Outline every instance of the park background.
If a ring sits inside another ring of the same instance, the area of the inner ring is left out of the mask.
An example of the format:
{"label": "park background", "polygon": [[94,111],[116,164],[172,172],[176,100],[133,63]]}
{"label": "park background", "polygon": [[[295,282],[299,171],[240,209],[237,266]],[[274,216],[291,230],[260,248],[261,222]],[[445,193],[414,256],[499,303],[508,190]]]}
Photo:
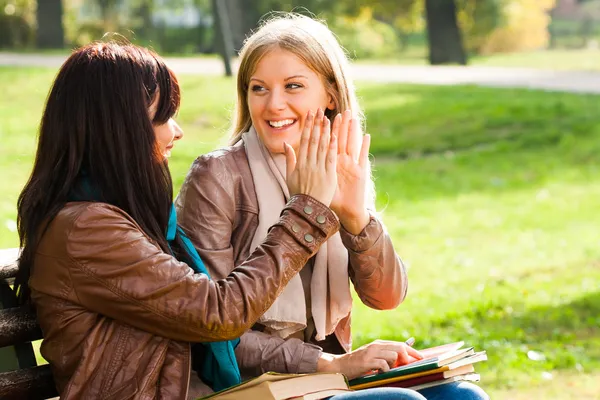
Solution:
{"label": "park background", "polygon": [[[441,78],[459,68],[467,75],[484,69],[489,73],[534,73],[561,70],[566,89],[559,92],[532,89],[508,82],[503,88],[473,85],[424,85],[358,80],[358,93],[366,115],[378,195],[378,209],[409,272],[409,297],[395,311],[373,311],[356,301],[353,316],[354,347],[378,338],[401,340],[414,335],[418,348],[459,340],[488,351],[489,361],[478,366],[482,386],[496,399],[600,399],[600,241],[597,232],[600,221],[600,178],[599,160],[600,144],[599,87],[569,92],[569,76],[600,77],[600,0],[302,0],[0,0],[0,248],[17,247],[16,200],[31,171],[39,122],[45,99],[59,64],[77,46],[102,38],[105,32],[117,32],[135,43],[152,47],[174,64],[186,60],[188,67],[179,77],[183,88],[182,107],[177,119],[185,131],[185,140],[174,149],[170,165],[177,191],[194,157],[224,145],[235,94],[234,78],[224,76],[224,61],[230,60],[235,75],[235,54],[246,34],[256,27],[260,17],[271,10],[309,12],[328,22],[357,66],[379,68],[384,75],[406,64]],[[427,67],[431,64],[469,64],[465,67]]]}

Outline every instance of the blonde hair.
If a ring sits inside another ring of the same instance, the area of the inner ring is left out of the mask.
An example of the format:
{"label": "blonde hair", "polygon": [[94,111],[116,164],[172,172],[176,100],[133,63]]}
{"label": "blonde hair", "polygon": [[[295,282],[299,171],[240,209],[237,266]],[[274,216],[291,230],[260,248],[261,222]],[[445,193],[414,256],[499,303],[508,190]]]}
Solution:
{"label": "blonde hair", "polygon": [[[349,76],[349,59],[330,29],[322,22],[297,13],[276,13],[264,20],[259,29],[246,40],[240,52],[240,63],[237,76],[237,99],[232,124],[232,128],[229,143],[233,145],[241,140],[242,135],[250,129],[252,123],[247,100],[250,79],[262,57],[273,49],[277,48],[291,52],[303,61],[305,65],[314,71],[321,77],[326,91],[334,101],[334,108],[325,110],[325,114],[331,121],[338,114],[350,108],[354,119],[358,120],[360,126],[364,128],[364,120],[362,111],[358,102],[353,81]],[[368,207],[374,212],[375,187],[372,178],[368,182],[366,197]]]}
{"label": "blonde hair", "polygon": [[241,139],[241,135],[248,130],[252,124],[247,101],[250,79],[262,57],[274,48],[285,50],[294,54],[321,77],[327,93],[334,99],[334,110],[326,110],[327,117],[331,120],[339,113],[351,108],[354,117],[362,123],[362,113],[357,100],[353,82],[348,76],[349,63],[347,56],[332,32],[321,22],[303,15],[294,13],[278,13],[263,22],[258,30],[245,41],[240,53],[240,62],[237,78],[237,97],[230,140],[230,144],[235,144]]}

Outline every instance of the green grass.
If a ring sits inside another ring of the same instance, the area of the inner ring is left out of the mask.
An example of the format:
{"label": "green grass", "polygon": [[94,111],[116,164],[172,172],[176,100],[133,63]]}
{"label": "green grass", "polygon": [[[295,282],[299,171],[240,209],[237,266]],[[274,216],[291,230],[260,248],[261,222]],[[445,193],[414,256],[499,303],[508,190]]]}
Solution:
{"label": "green grass", "polygon": [[600,50],[596,49],[557,49],[551,50],[503,54],[499,54],[488,56],[474,57],[471,64],[481,66],[516,67],[561,70],[577,70],[600,71]]}
{"label": "green grass", "polygon": [[[600,71],[600,50],[589,49],[556,49],[552,50],[545,50],[525,52],[520,52],[482,56],[471,55],[469,58],[469,65],[476,66],[494,67],[529,68],[549,70],[569,70]],[[375,64],[424,65],[428,65],[427,56],[427,49],[424,47],[410,48],[406,51],[397,53],[397,56],[384,59],[360,60],[357,62],[368,64]]]}
{"label": "green grass", "polygon": [[[403,305],[393,311],[373,311],[356,302],[353,319],[355,347],[377,338],[400,339],[415,335],[417,348],[461,339],[488,352],[489,360],[478,368],[483,376],[482,386],[496,399],[565,398],[597,398],[600,375],[600,249],[597,232],[600,221],[598,202],[600,195],[599,140],[600,118],[596,118],[600,97],[505,89],[363,84],[358,84],[372,137],[378,204],[395,245],[410,270],[409,294]],[[16,198],[30,171],[39,116],[54,70],[0,68],[0,171],[3,193],[0,199],[0,248],[19,245],[16,234],[8,228],[14,225]],[[187,134],[175,150],[170,166],[178,189],[193,158],[222,144],[234,95],[234,82],[225,79],[183,76],[183,107],[178,118]],[[544,360],[534,361],[527,357],[528,350],[542,353]]]}

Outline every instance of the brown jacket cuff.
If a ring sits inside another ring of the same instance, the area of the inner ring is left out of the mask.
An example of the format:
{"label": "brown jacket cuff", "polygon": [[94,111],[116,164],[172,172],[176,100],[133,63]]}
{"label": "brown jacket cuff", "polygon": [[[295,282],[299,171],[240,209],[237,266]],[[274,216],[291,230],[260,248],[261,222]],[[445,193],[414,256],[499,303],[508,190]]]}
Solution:
{"label": "brown jacket cuff", "polygon": [[304,343],[303,349],[303,353],[299,362],[298,366],[297,373],[313,373],[317,372],[318,361],[323,351],[320,347],[309,343]]}
{"label": "brown jacket cuff", "polygon": [[383,233],[383,225],[371,214],[369,223],[366,226],[358,235],[354,235],[342,227],[340,229],[340,235],[343,243],[346,248],[356,253],[360,253],[368,250],[374,246]]}
{"label": "brown jacket cuff", "polygon": [[280,225],[301,245],[314,254],[325,241],[339,230],[340,224],[335,215],[326,205],[307,195],[294,195],[289,200],[282,212],[280,220],[275,225]]}

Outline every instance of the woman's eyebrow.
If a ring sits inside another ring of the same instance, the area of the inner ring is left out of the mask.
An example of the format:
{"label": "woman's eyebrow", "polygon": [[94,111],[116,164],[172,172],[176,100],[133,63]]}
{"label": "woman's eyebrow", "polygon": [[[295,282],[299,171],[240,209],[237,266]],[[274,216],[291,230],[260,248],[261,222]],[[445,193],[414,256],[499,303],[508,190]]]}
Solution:
{"label": "woman's eyebrow", "polygon": [[308,79],[308,77],[303,75],[295,75],[291,76],[285,79],[285,81],[287,81],[293,79],[301,78]]}
{"label": "woman's eyebrow", "polygon": [[[284,81],[287,81],[293,79],[301,78],[308,79],[308,77],[304,75],[294,75],[284,79]],[[251,81],[257,81],[262,83],[266,83],[264,81],[260,79],[255,77],[251,77],[250,80]]]}

